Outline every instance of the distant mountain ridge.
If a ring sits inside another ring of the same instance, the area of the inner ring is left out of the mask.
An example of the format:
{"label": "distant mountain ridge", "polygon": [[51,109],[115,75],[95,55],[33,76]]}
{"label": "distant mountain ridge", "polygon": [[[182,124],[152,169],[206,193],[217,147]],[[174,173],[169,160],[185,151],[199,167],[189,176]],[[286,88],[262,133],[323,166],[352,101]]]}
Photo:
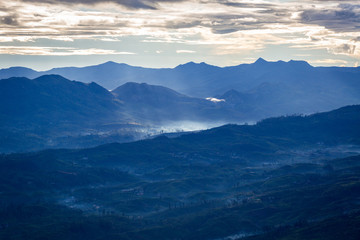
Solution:
{"label": "distant mountain ridge", "polygon": [[330,67],[314,67],[303,61],[296,61],[292,60],[287,62],[282,61],[272,62],[259,58],[256,62],[249,64],[244,64],[228,67],[219,67],[201,63],[190,62],[173,68],[167,68],[157,69],[138,67],[112,62],[108,62],[98,65],[79,68],[75,67],[55,68],[48,71],[38,72],[28,69],[19,67],[0,70],[0,79],[11,76],[36,77],[45,74],[58,74],[70,79],[88,83],[95,82],[111,91],[128,82],[144,83],[163,86],[174,90],[188,96],[204,98],[209,97],[218,97],[232,89],[238,92],[243,96],[240,102],[227,99],[228,103],[243,111],[250,108],[249,114],[261,119],[265,117],[298,113],[311,113],[329,110],[347,105],[360,103],[360,68]]}
{"label": "distant mountain ridge", "polygon": [[[150,84],[161,85],[191,96],[207,97],[222,93],[233,88],[239,91],[244,91],[249,90],[264,82],[272,82],[280,77],[289,79],[277,79],[280,80],[298,80],[305,76],[313,78],[320,74],[327,73],[337,75],[346,74],[349,78],[354,73],[357,78],[360,73],[360,68],[328,67],[314,67],[304,61],[297,61],[291,60],[287,62],[282,61],[272,62],[260,58],[252,64],[242,64],[235,66],[223,67],[219,67],[207,64],[203,62],[199,63],[189,62],[185,64],[181,64],[174,68],[148,68],[131,66],[123,63],[117,63],[110,61],[102,64],[84,67],[70,67],[56,68],[46,71],[35,71],[29,68],[15,67],[0,70],[0,79],[18,76],[32,78],[48,74],[56,74],[64,76],[66,78],[83,82],[95,82],[104,87],[111,90],[127,82],[135,82],[139,83],[144,82]],[[334,76],[338,78],[341,76]]]}

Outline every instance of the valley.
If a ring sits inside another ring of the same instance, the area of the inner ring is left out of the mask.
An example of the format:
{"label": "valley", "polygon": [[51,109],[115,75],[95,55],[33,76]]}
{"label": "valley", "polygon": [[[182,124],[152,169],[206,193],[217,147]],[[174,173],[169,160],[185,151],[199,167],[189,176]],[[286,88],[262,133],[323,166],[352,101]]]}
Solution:
{"label": "valley", "polygon": [[[114,143],[88,149],[68,150],[48,150],[31,153],[2,155],[0,161],[1,223],[8,227],[0,229],[0,236],[6,239],[72,238],[105,239],[110,237],[116,239],[253,239],[280,234],[285,237],[297,229],[303,231],[312,226],[321,226],[337,219],[347,218],[353,225],[352,229],[360,224],[357,217],[360,209],[359,181],[360,151],[359,127],[360,115],[359,106],[355,105],[329,112],[305,116],[266,119],[254,125],[229,125],[170,138],[163,136],[131,143]],[[23,232],[13,234],[21,222]],[[351,239],[356,235],[344,235]],[[328,231],[323,232],[323,236],[328,236]],[[31,227],[35,222],[37,227]]]}

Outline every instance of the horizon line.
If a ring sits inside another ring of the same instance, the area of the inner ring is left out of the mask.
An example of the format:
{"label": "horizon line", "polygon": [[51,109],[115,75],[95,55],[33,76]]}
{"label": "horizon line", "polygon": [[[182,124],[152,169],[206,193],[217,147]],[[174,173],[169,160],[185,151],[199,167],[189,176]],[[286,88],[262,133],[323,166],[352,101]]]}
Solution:
{"label": "horizon line", "polygon": [[38,70],[34,68],[23,66],[14,66],[2,68],[0,68],[0,70],[7,70],[13,68],[25,68],[33,70],[37,72],[45,72],[50,71],[55,69],[66,68],[78,68],[93,67],[113,63],[119,65],[126,65],[132,67],[144,68],[151,69],[174,69],[178,67],[193,63],[198,65],[203,64],[210,66],[221,68],[235,67],[243,65],[250,65],[258,63],[256,62],[275,63],[282,63],[299,62],[303,62],[307,64],[312,67],[329,67],[350,68],[359,68],[360,66],[354,67],[334,65],[333,66],[313,65],[307,61],[305,60],[297,60],[291,59],[287,61],[281,60],[266,60],[262,57],[257,58],[254,62],[244,62],[236,65],[220,66],[215,65],[207,63],[203,61],[202,62],[190,61],[180,64],[177,65],[173,67],[152,67],[133,65],[123,62],[118,62],[111,60],[103,62],[101,62],[97,64],[86,65],[80,66],[70,66],[72,65],[66,66],[56,67],[45,70]]}

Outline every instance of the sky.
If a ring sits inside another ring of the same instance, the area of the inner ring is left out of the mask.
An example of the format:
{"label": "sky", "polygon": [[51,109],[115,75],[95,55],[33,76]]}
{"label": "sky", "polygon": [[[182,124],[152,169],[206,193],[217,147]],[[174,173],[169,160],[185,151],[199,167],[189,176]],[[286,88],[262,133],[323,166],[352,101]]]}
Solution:
{"label": "sky", "polygon": [[304,60],[315,66],[358,66],[360,62],[360,1],[302,0],[178,0],[13,0],[0,2],[0,68],[15,66],[24,66],[39,70],[46,70],[54,67],[95,65],[108,61],[113,61],[138,66],[159,68],[164,67],[173,67],[190,61],[206,63],[219,66],[229,66],[254,62],[259,56],[269,61],[285,60]]}

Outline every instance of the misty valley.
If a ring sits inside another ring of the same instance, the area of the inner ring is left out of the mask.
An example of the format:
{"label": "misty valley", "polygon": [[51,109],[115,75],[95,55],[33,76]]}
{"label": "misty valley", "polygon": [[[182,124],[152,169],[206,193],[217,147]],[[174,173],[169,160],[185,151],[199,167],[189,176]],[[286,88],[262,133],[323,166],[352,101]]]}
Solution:
{"label": "misty valley", "polygon": [[150,240],[173,239],[236,240],[341,239],[358,240],[360,236],[360,68],[314,67],[303,61],[268,62],[260,58],[254,63],[222,68],[203,63],[197,64],[192,62],[172,68],[156,69],[135,67],[112,62],[81,68],[57,68],[42,72],[19,67],[0,70],[0,235],[0,239],[142,239]]}

